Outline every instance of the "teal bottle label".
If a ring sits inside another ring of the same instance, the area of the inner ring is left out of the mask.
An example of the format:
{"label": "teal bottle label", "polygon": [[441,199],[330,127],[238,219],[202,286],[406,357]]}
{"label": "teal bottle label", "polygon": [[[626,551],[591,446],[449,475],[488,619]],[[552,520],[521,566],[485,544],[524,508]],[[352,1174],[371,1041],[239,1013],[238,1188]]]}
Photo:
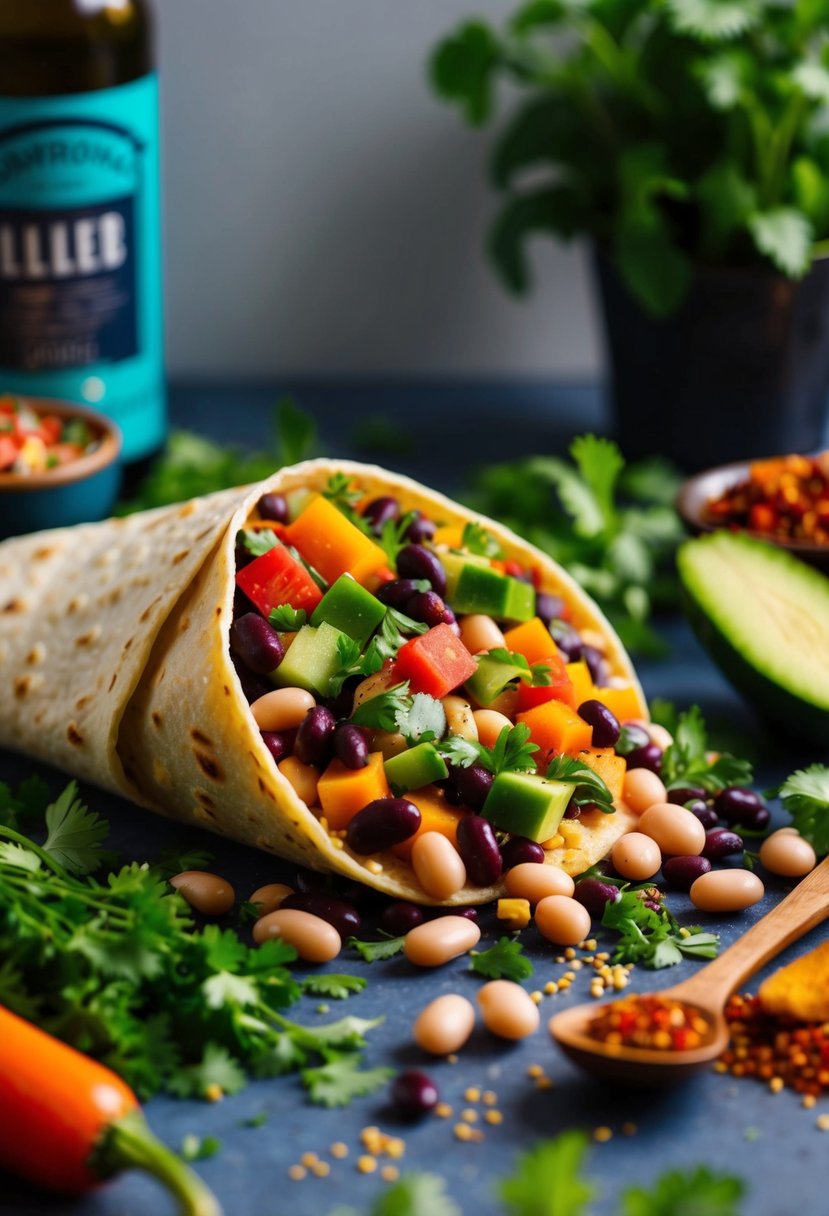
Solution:
{"label": "teal bottle label", "polygon": [[163,442],[166,430],[162,331],[157,77],[153,74],[115,88],[57,97],[0,99],[0,391],[54,397],[90,405],[111,415],[122,428],[126,461],[151,453]]}

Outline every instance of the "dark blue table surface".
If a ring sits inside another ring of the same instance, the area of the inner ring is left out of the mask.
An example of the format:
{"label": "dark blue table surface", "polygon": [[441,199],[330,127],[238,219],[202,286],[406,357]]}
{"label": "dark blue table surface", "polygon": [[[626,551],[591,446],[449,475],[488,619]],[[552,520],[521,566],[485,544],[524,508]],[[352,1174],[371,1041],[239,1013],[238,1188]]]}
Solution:
{"label": "dark blue table surface", "polygon": [[[580,972],[568,994],[543,998],[541,1031],[520,1045],[506,1046],[478,1028],[457,1062],[424,1060],[409,1036],[414,1015],[440,993],[459,991],[473,998],[478,985],[462,958],[436,971],[416,972],[400,958],[370,967],[345,954],[329,968],[368,976],[368,988],[346,1003],[330,1001],[328,1019],[347,1013],[386,1021],[369,1035],[366,1065],[426,1066],[455,1112],[479,1104],[463,1098],[468,1086],[496,1091],[502,1125],[477,1124],[486,1131],[483,1143],[459,1143],[451,1134],[457,1119],[430,1118],[412,1127],[396,1124],[380,1093],[337,1111],[311,1106],[295,1076],[253,1083],[241,1093],[215,1104],[154,1098],[146,1109],[155,1131],[176,1148],[188,1132],[221,1139],[221,1151],[197,1167],[221,1199],[227,1216],[325,1216],[344,1204],[361,1215],[387,1183],[356,1171],[360,1129],[370,1124],[406,1138],[402,1169],[440,1172],[466,1216],[491,1216],[502,1211],[493,1189],[520,1151],[565,1129],[610,1127],[613,1138],[590,1149],[589,1173],[601,1188],[595,1216],[616,1216],[619,1188],[631,1182],[647,1184],[666,1168],[705,1164],[746,1178],[745,1216],[783,1216],[800,1211],[826,1212],[826,1143],[814,1122],[826,1103],[807,1111],[791,1091],[775,1095],[762,1085],[706,1072],[680,1090],[658,1095],[611,1091],[581,1076],[551,1045],[543,1025],[553,1012],[588,998],[589,971]],[[591,386],[467,384],[454,386],[370,383],[345,389],[311,382],[295,386],[301,402],[319,416],[322,451],[376,459],[451,492],[461,488],[474,465],[487,460],[563,450],[571,434],[605,425],[601,399]],[[757,758],[759,784],[771,783],[817,755],[780,742],[760,728],[677,618],[660,624],[671,648],[668,660],[638,664],[647,696],[666,696],[681,706],[697,701],[709,719],[740,733]],[[173,392],[174,422],[241,445],[261,445],[267,435],[277,391],[271,387],[190,387]],[[175,1207],[152,1180],[130,1174],[80,1201],[58,1199],[0,1177],[0,1216],[169,1216]],[[174,825],[89,788],[88,800],[113,820],[113,843],[125,856],[143,860],[184,834]],[[253,851],[192,831],[185,839],[215,850],[217,867],[244,897],[264,881],[290,880],[296,869]],[[785,893],[787,884],[771,878],[764,903],[737,918],[692,916],[720,932],[726,945]],[[536,968],[528,987],[541,988],[564,970],[553,961],[557,951],[531,930],[522,935]],[[331,1162],[330,1176],[290,1182],[287,1168],[308,1150]],[[688,975],[695,965],[686,963],[666,974],[635,970],[631,988],[646,990]],[[1,752],[0,778],[14,782],[37,766],[25,759]],[[306,996],[295,1010],[296,1020],[321,1021],[317,1000]],[[526,1075],[529,1065],[542,1064],[554,1086],[539,1090]],[[336,1140],[347,1142],[349,1158],[335,1162],[326,1150]],[[691,909],[684,897],[671,897],[672,907],[687,924]],[[482,917],[485,943],[498,934],[490,916]],[[57,792],[64,778],[52,770],[42,770]],[[243,1125],[262,1111],[267,1119],[256,1129]],[[827,935],[818,929],[807,939],[812,946]],[[621,1132],[626,1123],[636,1124],[635,1135]]]}

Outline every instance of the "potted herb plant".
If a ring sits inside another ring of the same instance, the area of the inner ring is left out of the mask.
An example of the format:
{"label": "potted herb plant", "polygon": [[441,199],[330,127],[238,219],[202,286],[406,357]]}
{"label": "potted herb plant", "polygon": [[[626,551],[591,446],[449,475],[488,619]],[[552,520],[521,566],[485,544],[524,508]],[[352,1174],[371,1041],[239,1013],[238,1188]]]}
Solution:
{"label": "potted herb plant", "polygon": [[489,252],[506,285],[521,292],[529,283],[524,238],[537,232],[591,237],[611,358],[617,433],[628,455],[662,452],[689,468],[725,460],[813,447],[822,441],[829,374],[829,257],[829,129],[829,0],[528,0],[500,29],[478,20],[466,22],[436,48],[430,64],[433,87],[475,126],[494,118],[498,83],[509,82],[512,112],[498,134],[491,160],[491,179],[504,198],[489,235]]}

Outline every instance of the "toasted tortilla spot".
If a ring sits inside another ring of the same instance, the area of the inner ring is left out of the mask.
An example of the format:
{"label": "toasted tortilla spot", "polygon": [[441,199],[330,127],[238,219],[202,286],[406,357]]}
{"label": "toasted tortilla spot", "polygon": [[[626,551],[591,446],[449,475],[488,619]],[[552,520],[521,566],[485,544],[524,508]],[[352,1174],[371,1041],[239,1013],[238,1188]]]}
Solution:
{"label": "toasted tortilla spot", "polygon": [[81,648],[89,646],[95,643],[100,637],[102,633],[102,628],[100,624],[96,624],[89,630],[85,633],[78,636],[75,640],[75,646]]}
{"label": "toasted tortilla spot", "polygon": [[186,559],[189,555],[189,550],[183,550],[174,555],[170,563],[175,566],[179,564]]}
{"label": "toasted tortilla spot", "polygon": [[179,628],[180,632],[183,633],[187,631],[190,627],[191,622],[189,617],[184,617],[180,623]]}
{"label": "toasted tortilla spot", "polygon": [[203,821],[207,819],[214,821],[216,817],[214,812],[206,807],[204,807],[197,805],[194,809],[193,813],[195,818]]}
{"label": "toasted tortilla spot", "polygon": [[168,769],[158,757],[154,757],[153,762],[153,777],[156,783],[163,788],[170,789],[172,786],[172,778]]}
{"label": "toasted tortilla spot", "polygon": [[75,702],[75,707],[77,711],[81,711],[92,699],[91,694],[86,694],[79,697]]}
{"label": "toasted tortilla spot", "polygon": [[28,666],[35,666],[41,664],[44,660],[46,656],[46,649],[43,643],[38,642],[32,648],[26,657],[25,661]]}
{"label": "toasted tortilla spot", "polygon": [[215,807],[215,802],[206,791],[198,788],[194,791],[194,795],[202,806],[212,811]]}
{"label": "toasted tortilla spot", "polygon": [[131,647],[133,644],[135,638],[131,637],[126,640],[123,646],[123,652],[126,653]]}
{"label": "toasted tortilla spot", "polygon": [[231,695],[231,691],[227,685],[225,684],[223,687],[224,695],[228,697],[232,696]]}
{"label": "toasted tortilla spot", "polygon": [[108,687],[107,692],[111,691],[115,684],[117,679],[118,673],[116,669],[112,674]]}
{"label": "toasted tortilla spot", "polygon": [[57,550],[53,547],[47,547],[49,546],[36,549],[33,554],[34,560],[44,560],[53,555]]}
{"label": "toasted tortilla spot", "polygon": [[71,614],[82,611],[86,608],[89,602],[89,597],[84,591],[69,600],[66,606],[66,613]]}
{"label": "toasted tortilla spot", "polygon": [[71,721],[67,726],[66,735],[68,740],[74,747],[80,747],[84,745],[84,738],[78,727],[77,722]]}
{"label": "toasted tortilla spot", "polygon": [[157,596],[149,603],[140,616],[139,621],[144,624],[149,618],[154,608],[160,601],[161,597]]}
{"label": "toasted tortilla spot", "polygon": [[186,518],[193,514],[196,509],[195,503],[191,501],[182,505],[179,509],[177,514],[180,519]]}
{"label": "toasted tortilla spot", "polygon": [[1,611],[5,614],[13,614],[25,611],[26,605],[24,601],[15,598],[7,602]]}
{"label": "toasted tortilla spot", "polygon": [[202,770],[208,778],[216,782],[220,782],[224,781],[224,772],[216,759],[209,755],[194,748],[193,753],[196,760]]}
{"label": "toasted tortilla spot", "polygon": [[29,674],[16,677],[13,681],[13,692],[16,699],[23,699],[27,696],[31,689],[32,683],[32,678]]}
{"label": "toasted tortilla spot", "polygon": [[221,605],[220,605],[216,607],[215,612],[216,616],[219,617],[222,615],[223,610]]}
{"label": "toasted tortilla spot", "polygon": [[201,744],[206,747],[211,748],[215,746],[212,740],[202,732],[195,728],[191,728],[190,735],[194,742]]}
{"label": "toasted tortilla spot", "polygon": [[162,718],[161,714],[157,711],[152,711],[151,715],[151,719],[154,725],[159,729],[162,727]]}

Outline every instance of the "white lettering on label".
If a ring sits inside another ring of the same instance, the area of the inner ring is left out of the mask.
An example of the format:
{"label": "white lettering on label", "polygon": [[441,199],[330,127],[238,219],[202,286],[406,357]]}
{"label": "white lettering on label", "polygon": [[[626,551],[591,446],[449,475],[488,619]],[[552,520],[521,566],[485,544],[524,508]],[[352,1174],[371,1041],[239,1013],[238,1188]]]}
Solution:
{"label": "white lettering on label", "polygon": [[9,223],[0,224],[0,278],[7,280],[58,278],[91,275],[102,271],[115,270],[124,264],[128,256],[124,218],[119,212],[111,211],[99,216],[79,219],[73,222],[60,221],[44,226],[24,224],[21,228]]}

